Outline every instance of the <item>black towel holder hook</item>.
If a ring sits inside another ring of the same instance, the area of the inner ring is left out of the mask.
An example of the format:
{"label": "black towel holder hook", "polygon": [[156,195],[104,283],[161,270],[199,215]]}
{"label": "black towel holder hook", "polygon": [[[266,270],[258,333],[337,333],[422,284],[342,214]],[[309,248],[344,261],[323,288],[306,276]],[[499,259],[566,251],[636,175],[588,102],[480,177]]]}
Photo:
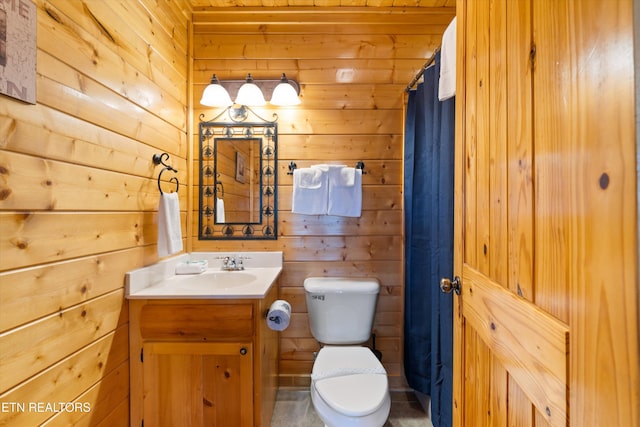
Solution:
{"label": "black towel holder hook", "polygon": [[[161,154],[153,154],[153,163],[156,165],[163,165],[163,169],[159,173],[157,181],[158,188],[161,195],[164,194],[161,187],[161,177],[163,173],[167,170],[177,173],[178,171],[174,168],[166,163],[165,163],[169,158],[169,154],[165,152]],[[175,182],[176,186],[175,192],[177,193],[179,189],[179,182],[177,177],[173,177],[168,181]]]}

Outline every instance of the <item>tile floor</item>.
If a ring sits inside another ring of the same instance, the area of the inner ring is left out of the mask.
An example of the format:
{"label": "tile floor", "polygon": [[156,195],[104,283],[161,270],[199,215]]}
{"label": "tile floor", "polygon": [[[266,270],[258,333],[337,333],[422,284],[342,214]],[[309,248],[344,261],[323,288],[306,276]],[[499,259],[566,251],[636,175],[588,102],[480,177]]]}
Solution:
{"label": "tile floor", "polygon": [[[308,390],[288,389],[280,389],[277,396],[271,427],[324,427],[323,423],[315,413]],[[391,392],[392,402],[390,416],[384,427],[433,427],[431,422],[421,406],[412,393],[400,392]]]}

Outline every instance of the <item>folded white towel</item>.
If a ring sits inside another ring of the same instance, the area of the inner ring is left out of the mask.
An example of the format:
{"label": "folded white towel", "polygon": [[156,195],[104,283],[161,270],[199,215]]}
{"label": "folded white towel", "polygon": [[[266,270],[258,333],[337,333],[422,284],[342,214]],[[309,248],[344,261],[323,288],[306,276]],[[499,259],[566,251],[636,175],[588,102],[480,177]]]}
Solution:
{"label": "folded white towel", "polygon": [[351,217],[360,217],[362,206],[362,169],[348,168],[344,167],[339,169],[335,168],[330,169],[329,174],[329,189],[328,214],[333,215]]}
{"label": "folded white towel", "polygon": [[298,169],[294,171],[294,181],[300,188],[309,189],[317,189],[324,185],[326,177],[324,175],[325,170],[321,168],[312,166],[311,168],[306,168]]}
{"label": "folded white towel", "polygon": [[333,176],[334,179],[333,184],[338,186],[345,187],[351,187],[355,185],[356,175],[356,169],[348,167],[341,167],[334,175],[330,175],[330,179]]}
{"label": "folded white towel", "polygon": [[292,212],[297,214],[320,215],[327,213],[327,199],[328,195],[327,172],[325,169],[317,167],[308,168],[294,169],[293,175]]}
{"label": "folded white towel", "polygon": [[444,33],[442,42],[440,64],[440,75],[438,97],[440,101],[448,99],[455,96],[456,90],[456,18],[454,17]]}
{"label": "folded white towel", "polygon": [[178,192],[166,193],[161,194],[158,212],[158,239],[157,248],[159,257],[164,257],[179,252],[183,250],[183,245],[181,231],[180,212]]}
{"label": "folded white towel", "polygon": [[216,222],[219,223],[224,223],[225,221],[225,215],[224,200],[220,198],[217,198],[216,205]]}
{"label": "folded white towel", "polygon": [[331,171],[336,171],[341,170],[341,169],[346,167],[346,165],[338,164],[319,164],[317,165],[312,165],[311,167],[312,169],[316,169],[324,171],[325,173],[329,173]]}

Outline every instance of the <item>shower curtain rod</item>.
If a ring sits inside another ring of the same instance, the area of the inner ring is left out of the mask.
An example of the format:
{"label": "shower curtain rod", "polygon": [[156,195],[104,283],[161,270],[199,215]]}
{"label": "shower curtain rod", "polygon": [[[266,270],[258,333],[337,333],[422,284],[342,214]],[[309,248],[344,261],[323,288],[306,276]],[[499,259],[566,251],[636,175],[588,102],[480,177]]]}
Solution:
{"label": "shower curtain rod", "polygon": [[423,66],[422,68],[408,85],[404,91],[409,92],[412,88],[419,80],[422,76],[427,68],[432,65],[433,62],[435,61],[436,55],[440,50],[440,47],[437,47],[434,51],[432,55]]}

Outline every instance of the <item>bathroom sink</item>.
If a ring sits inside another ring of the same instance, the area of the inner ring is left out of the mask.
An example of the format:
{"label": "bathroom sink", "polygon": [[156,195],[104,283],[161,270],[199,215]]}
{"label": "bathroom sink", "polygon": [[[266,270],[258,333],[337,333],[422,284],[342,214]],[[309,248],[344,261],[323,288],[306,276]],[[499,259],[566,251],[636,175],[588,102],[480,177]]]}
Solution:
{"label": "bathroom sink", "polygon": [[281,268],[254,268],[243,271],[224,271],[213,268],[198,274],[192,274],[174,275],[163,280],[154,285],[141,289],[134,294],[129,294],[127,298],[240,298],[261,297],[267,292],[280,273]]}
{"label": "bathroom sink", "polygon": [[246,272],[236,271],[213,271],[209,270],[199,275],[194,276],[186,275],[184,277],[176,276],[176,280],[181,282],[179,286],[189,290],[226,289],[248,285],[256,281],[259,278],[254,274]]}
{"label": "bathroom sink", "polygon": [[[129,299],[190,299],[225,298],[229,299],[246,298],[263,298],[276,281],[282,270],[282,252],[200,252],[189,254],[181,255],[127,273],[125,296]],[[190,274],[175,274],[176,267],[190,260],[204,260],[208,266],[202,273]],[[224,269],[224,260],[230,258],[242,259],[244,270],[234,271],[228,271]]]}

